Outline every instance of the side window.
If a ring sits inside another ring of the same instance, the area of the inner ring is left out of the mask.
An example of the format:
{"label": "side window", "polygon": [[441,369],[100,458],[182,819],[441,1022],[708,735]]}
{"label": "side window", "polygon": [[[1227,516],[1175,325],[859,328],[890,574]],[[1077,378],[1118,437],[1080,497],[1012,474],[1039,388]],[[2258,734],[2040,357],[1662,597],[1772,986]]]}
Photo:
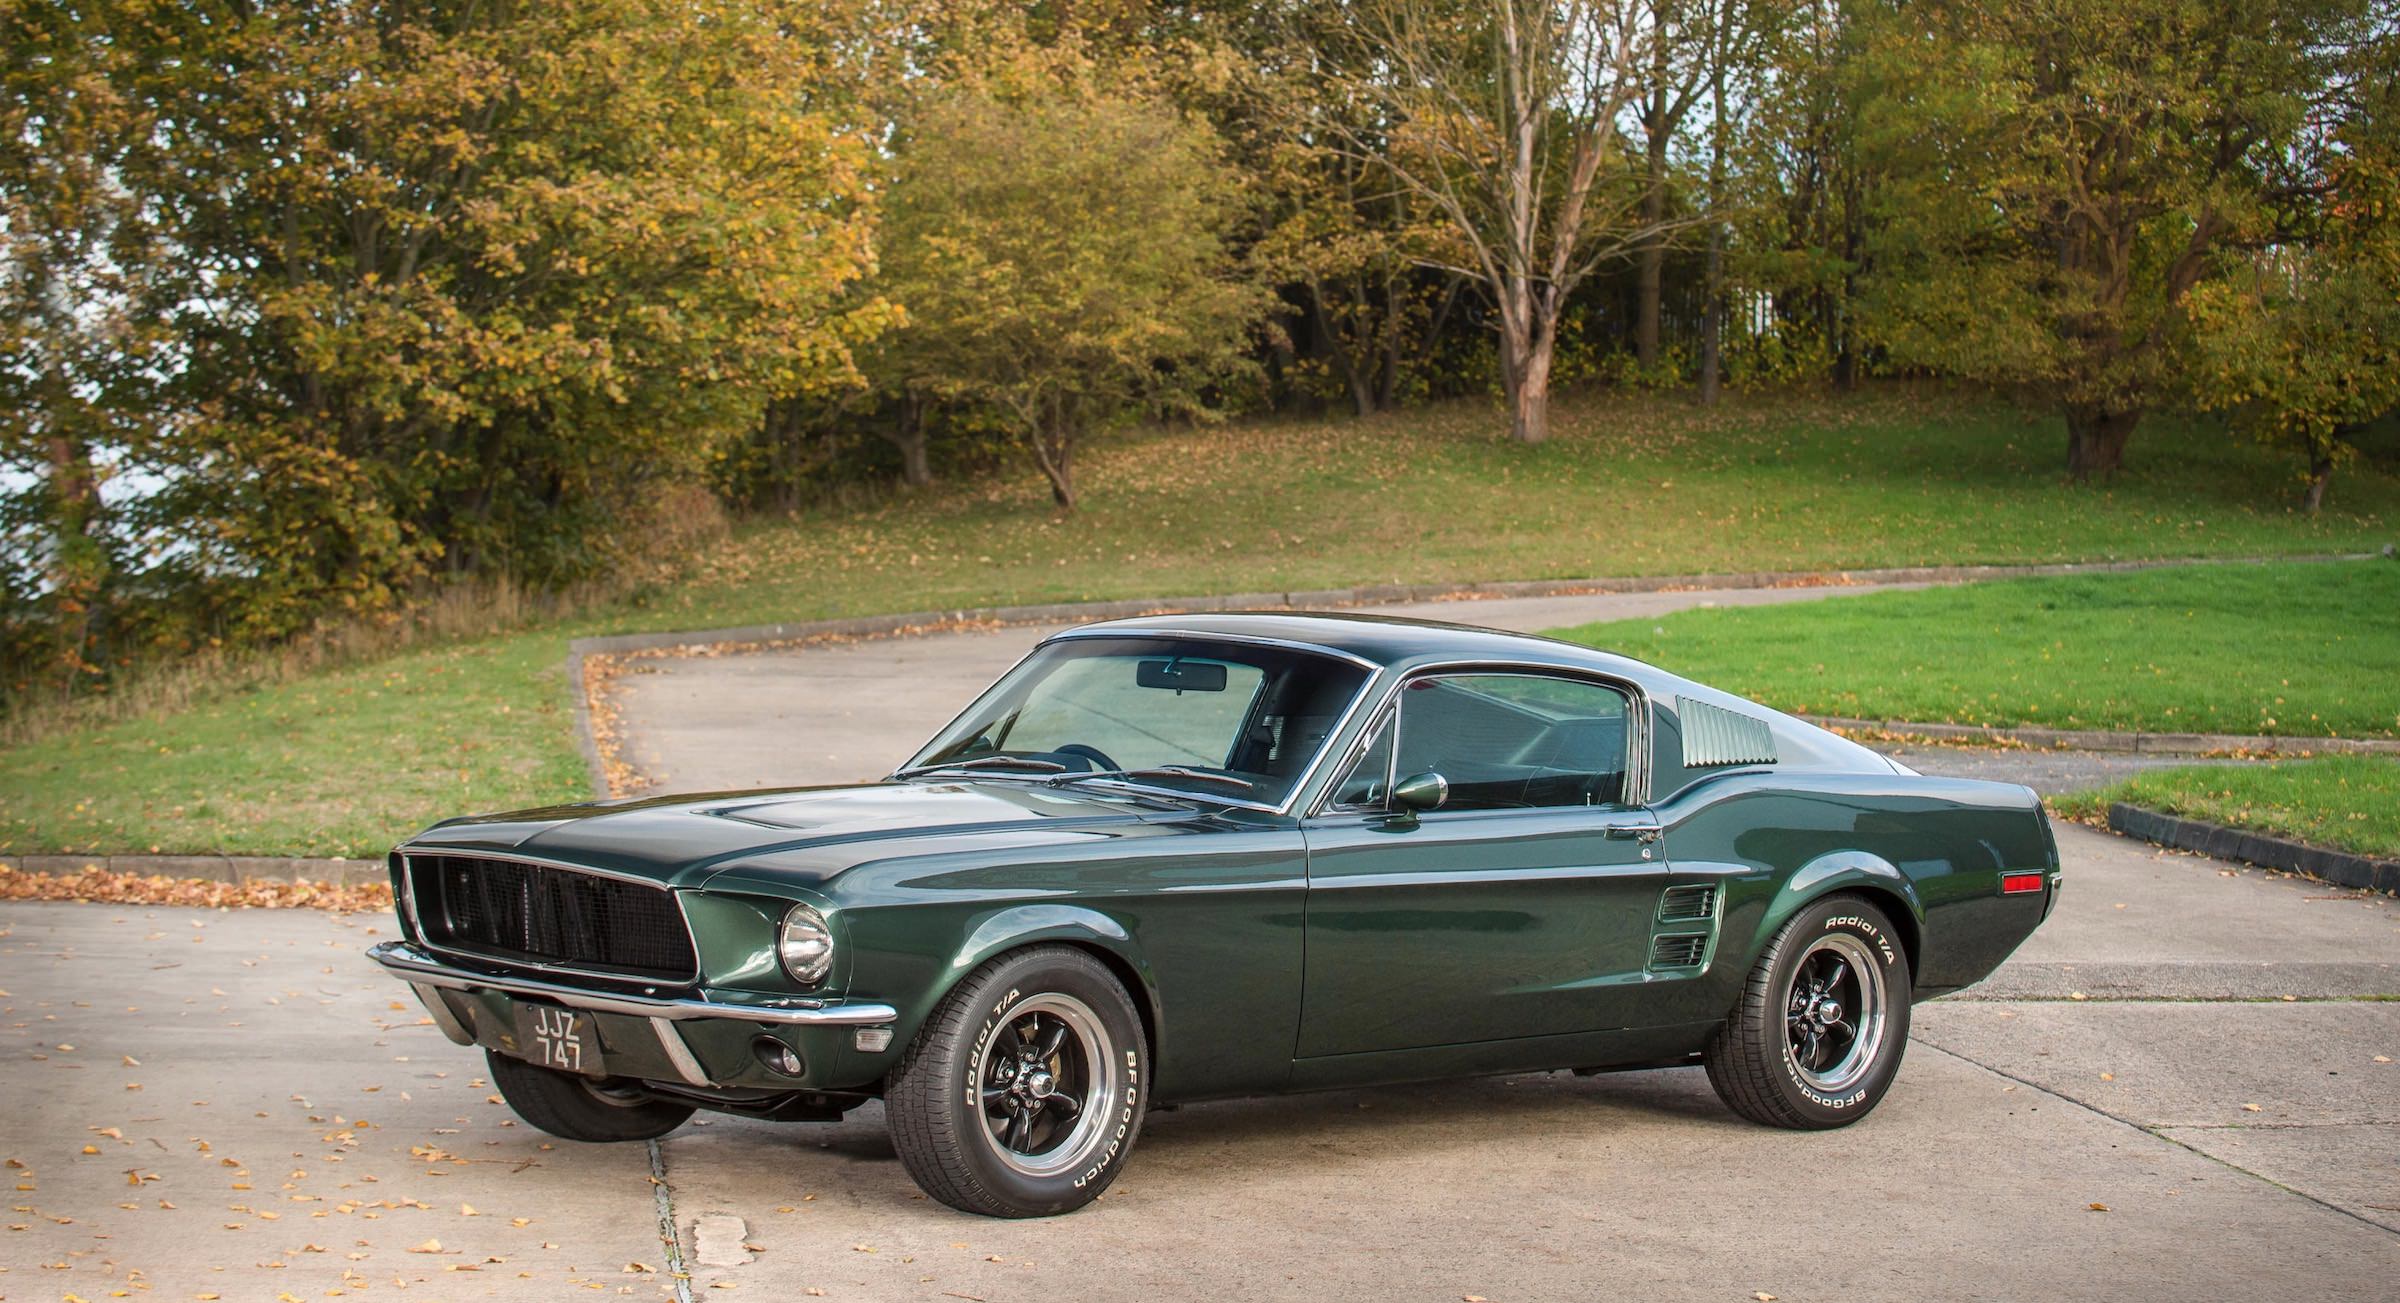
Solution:
{"label": "side window", "polygon": [[1628,699],[1621,690],[1587,680],[1532,674],[1464,674],[1415,679],[1399,696],[1396,777],[1434,771],[1447,779],[1450,795],[1444,809],[1488,809],[1622,805],[1624,798],[1628,750]]}
{"label": "side window", "polygon": [[1393,715],[1387,711],[1376,727],[1372,740],[1335,787],[1330,807],[1341,809],[1381,809],[1387,802],[1393,749]]}

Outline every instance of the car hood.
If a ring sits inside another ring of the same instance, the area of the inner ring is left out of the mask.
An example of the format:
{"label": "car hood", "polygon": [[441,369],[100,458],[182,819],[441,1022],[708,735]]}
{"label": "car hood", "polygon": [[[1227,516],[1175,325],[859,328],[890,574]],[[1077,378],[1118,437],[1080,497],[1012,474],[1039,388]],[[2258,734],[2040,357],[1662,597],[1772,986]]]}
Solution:
{"label": "car hood", "polygon": [[780,876],[819,878],[866,859],[912,850],[892,843],[940,839],[944,847],[996,838],[1021,847],[1029,840],[1074,840],[1157,823],[1181,822],[1206,817],[1198,810],[1132,797],[1001,780],[967,780],[748,791],[587,803],[444,821],[411,839],[401,850],[507,853],[633,876],[680,888],[695,887],[729,867],[773,867]]}

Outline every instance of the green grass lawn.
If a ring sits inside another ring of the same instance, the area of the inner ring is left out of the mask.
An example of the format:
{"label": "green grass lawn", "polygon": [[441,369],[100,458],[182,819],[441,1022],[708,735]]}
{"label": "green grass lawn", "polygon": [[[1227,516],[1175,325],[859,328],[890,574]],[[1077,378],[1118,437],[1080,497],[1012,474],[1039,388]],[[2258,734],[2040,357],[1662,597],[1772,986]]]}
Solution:
{"label": "green grass lawn", "polygon": [[2400,736],[2400,563],[2376,561],[2215,566],[1981,583],[1970,586],[1848,596],[1782,606],[1688,611],[1658,619],[1611,622],[1562,631],[1559,636],[1623,652],[1788,711],[1859,718],[2006,726],[2298,736]]}
{"label": "green grass lawn", "polygon": [[285,683],[220,693],[194,709],[64,733],[0,753],[0,851],[143,851],[369,855],[438,815],[586,795],[561,668],[567,640],[583,634],[711,627],[948,607],[1354,585],[1898,565],[2291,554],[2371,549],[2400,534],[2400,478],[2386,458],[2343,472],[2321,517],[2297,516],[2291,465],[2218,429],[2155,419],[2135,438],[2132,467],[2111,486],[2063,485],[2059,426],[1978,397],[1896,388],[1843,399],[1777,394],[1741,396],[1705,413],[1681,397],[1604,396],[1560,402],[1553,441],[1530,449],[1506,441],[1504,415],[1489,403],[1459,403],[1365,420],[1274,421],[1098,440],[1081,463],[1082,511],[1061,519],[1030,470],[843,511],[822,510],[746,526],[679,576],[607,610],[520,633],[456,643]]}
{"label": "green grass lawn", "polygon": [[2316,845],[2380,857],[2400,857],[2400,760],[2378,757],[2333,757],[2242,766],[2199,766],[2152,771],[2108,789],[2075,795],[2057,803],[2062,812],[2081,819],[2102,816],[2111,802],[2125,802],[2176,815],[2276,835]]}

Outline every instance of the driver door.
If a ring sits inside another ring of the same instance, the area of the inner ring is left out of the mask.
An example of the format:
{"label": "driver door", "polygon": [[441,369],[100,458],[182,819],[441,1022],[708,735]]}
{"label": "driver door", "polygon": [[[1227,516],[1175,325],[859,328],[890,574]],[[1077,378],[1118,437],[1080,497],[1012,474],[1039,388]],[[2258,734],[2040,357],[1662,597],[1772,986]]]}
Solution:
{"label": "driver door", "polygon": [[[1656,822],[1646,810],[1623,803],[1636,718],[1627,691],[1595,679],[1524,672],[1427,675],[1408,682],[1322,810],[1304,822],[1309,864],[1303,1014],[1296,1053],[1303,1059],[1609,1030],[1639,1025],[1654,915],[1669,870]],[[1427,772],[1444,775],[1450,796],[1440,807],[1414,815],[1389,808],[1394,781]]]}

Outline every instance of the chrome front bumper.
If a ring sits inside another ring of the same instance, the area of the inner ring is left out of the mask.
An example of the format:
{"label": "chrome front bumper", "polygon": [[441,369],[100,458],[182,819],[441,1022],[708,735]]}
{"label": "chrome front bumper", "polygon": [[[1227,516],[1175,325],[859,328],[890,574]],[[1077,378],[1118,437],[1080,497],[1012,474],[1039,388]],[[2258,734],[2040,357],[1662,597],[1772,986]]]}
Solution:
{"label": "chrome front bumper", "polygon": [[745,1004],[700,999],[671,999],[599,991],[524,977],[491,975],[457,967],[406,941],[389,941],[370,947],[367,956],[413,987],[440,1030],[458,1045],[474,1044],[473,1034],[437,990],[485,991],[530,998],[570,1008],[649,1020],[665,1054],[688,1084],[705,1087],[711,1083],[676,1024],[682,1021],[708,1019],[788,1026],[823,1027],[889,1027],[899,1016],[895,1007],[880,1003],[831,1003],[792,998],[771,1003]]}

